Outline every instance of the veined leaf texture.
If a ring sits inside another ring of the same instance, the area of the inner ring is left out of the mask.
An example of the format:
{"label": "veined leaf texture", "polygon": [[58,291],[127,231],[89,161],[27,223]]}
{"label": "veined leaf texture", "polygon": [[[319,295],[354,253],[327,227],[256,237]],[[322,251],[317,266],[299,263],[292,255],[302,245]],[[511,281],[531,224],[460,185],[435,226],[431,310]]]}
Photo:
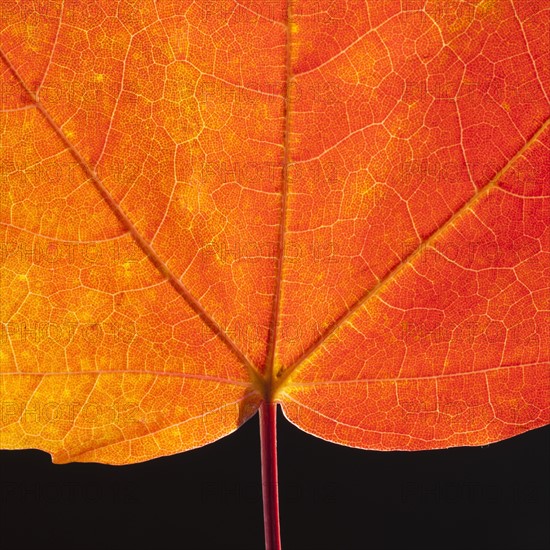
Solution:
{"label": "veined leaf texture", "polygon": [[263,400],[279,403],[288,419],[303,430],[335,443],[375,450],[413,450],[488,444],[543,425],[549,421],[549,119],[550,113],[549,14],[546,2],[523,0],[341,0],[268,0],[8,1],[1,4],[0,176],[2,187],[2,332],[1,336],[2,448],[43,448],[57,462],[88,461],[125,465],[198,447],[229,434],[254,413]]}

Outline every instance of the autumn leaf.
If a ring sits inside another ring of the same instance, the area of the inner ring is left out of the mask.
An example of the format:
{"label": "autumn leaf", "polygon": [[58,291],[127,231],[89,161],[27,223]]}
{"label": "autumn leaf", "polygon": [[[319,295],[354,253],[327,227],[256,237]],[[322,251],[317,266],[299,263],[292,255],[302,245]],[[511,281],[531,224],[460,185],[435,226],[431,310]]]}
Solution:
{"label": "autumn leaf", "polygon": [[7,1],[1,7],[0,46],[2,62],[0,168],[2,187],[2,448],[43,448],[58,464],[73,461],[128,464],[196,448],[229,434],[262,407],[264,431],[274,437],[274,413],[277,403],[295,426],[329,441],[365,449],[414,450],[490,444],[549,422],[549,123],[550,109],[549,16],[543,2],[522,0],[438,1],[171,1]]}

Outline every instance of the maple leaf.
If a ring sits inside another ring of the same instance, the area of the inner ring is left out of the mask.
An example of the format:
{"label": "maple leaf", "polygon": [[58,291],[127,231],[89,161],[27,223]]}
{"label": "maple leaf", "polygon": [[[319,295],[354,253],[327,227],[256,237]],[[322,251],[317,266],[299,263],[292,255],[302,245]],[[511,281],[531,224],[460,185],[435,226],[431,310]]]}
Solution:
{"label": "maple leaf", "polygon": [[[58,462],[83,461],[129,464],[198,447],[227,435],[261,409],[264,479],[276,480],[274,416],[278,403],[291,423],[328,441],[368,449],[413,450],[487,444],[549,423],[549,406],[549,115],[548,10],[539,2],[405,0],[398,2],[233,1],[121,2],[4,2],[0,46],[3,67],[1,103],[2,253],[2,447],[44,449]],[[278,528],[276,495],[266,496],[268,528]]]}

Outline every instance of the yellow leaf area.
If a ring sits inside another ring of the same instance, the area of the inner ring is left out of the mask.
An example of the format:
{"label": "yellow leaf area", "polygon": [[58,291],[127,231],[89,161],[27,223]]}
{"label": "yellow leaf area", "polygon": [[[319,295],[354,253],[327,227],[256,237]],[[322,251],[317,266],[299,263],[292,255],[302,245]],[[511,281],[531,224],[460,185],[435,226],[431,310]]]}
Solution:
{"label": "yellow leaf area", "polygon": [[549,422],[549,121],[550,114],[549,13],[542,2],[403,0],[399,2],[278,0],[65,2],[5,2],[0,23],[1,92],[0,96],[1,266],[1,448],[43,448],[56,462],[89,461],[125,465],[198,447],[231,433],[256,412],[262,400],[279,402],[288,419],[303,430],[337,443],[369,449],[428,449],[495,442]]}

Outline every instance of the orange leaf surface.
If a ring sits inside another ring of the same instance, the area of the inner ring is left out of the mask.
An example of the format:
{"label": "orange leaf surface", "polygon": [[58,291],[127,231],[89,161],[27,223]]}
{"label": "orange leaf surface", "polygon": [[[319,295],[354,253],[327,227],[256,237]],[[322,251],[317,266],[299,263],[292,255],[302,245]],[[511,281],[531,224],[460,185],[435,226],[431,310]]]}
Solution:
{"label": "orange leaf surface", "polygon": [[287,418],[303,430],[337,443],[369,449],[427,449],[495,442],[549,422],[549,178],[550,114],[549,13],[543,1],[349,0],[343,2],[234,0],[9,2],[1,6],[0,45],[1,54],[2,308],[1,364],[2,448],[39,448],[51,453],[55,462],[91,461],[125,465],[202,446],[233,431],[256,411],[263,400],[280,403]]}

